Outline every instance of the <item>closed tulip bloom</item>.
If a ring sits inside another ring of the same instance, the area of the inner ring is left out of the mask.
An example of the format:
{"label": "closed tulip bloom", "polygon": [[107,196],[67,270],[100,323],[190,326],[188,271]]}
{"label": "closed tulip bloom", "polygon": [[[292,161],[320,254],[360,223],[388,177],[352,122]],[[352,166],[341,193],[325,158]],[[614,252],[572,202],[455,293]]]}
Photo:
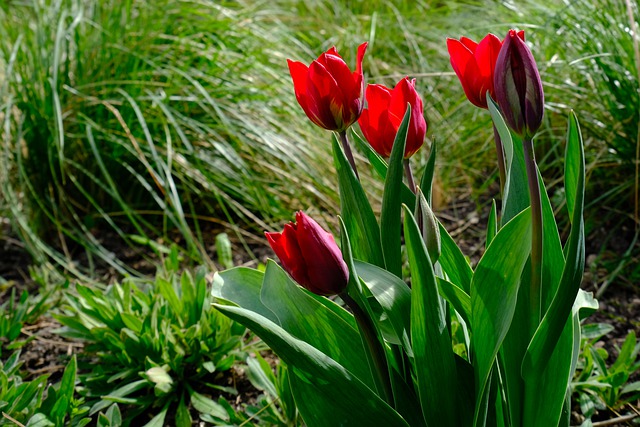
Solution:
{"label": "closed tulip bloom", "polygon": [[326,296],[338,294],[346,289],[349,278],[349,273],[340,251],[332,235],[324,230],[318,223],[301,211],[296,213],[296,222],[285,225],[283,232],[265,233],[270,245],[280,260],[284,269],[288,272],[295,281],[313,293]]}
{"label": "closed tulip bloom", "polygon": [[366,92],[367,108],[363,111],[358,123],[365,137],[375,151],[383,157],[389,157],[391,152],[396,135],[407,109],[407,104],[411,105],[411,116],[407,136],[404,158],[408,158],[418,151],[424,142],[427,126],[423,113],[423,102],[415,88],[415,79],[411,80],[405,76],[392,90],[380,84],[371,84],[367,86]]}
{"label": "closed tulip bloom", "polygon": [[362,70],[362,62],[368,43],[364,43],[358,47],[356,66],[356,71],[352,72],[334,47],[321,55],[308,66],[296,61],[288,60],[289,70],[293,81],[296,98],[301,107],[312,122],[325,129],[341,132],[358,120],[364,106],[364,80]]}
{"label": "closed tulip bloom", "polygon": [[542,84],[537,66],[534,57],[524,41],[520,38],[515,30],[509,30],[499,54],[496,64],[494,76],[494,83],[496,95],[496,100],[506,122],[513,131],[521,137],[532,138],[541,125],[543,114],[544,96]]}

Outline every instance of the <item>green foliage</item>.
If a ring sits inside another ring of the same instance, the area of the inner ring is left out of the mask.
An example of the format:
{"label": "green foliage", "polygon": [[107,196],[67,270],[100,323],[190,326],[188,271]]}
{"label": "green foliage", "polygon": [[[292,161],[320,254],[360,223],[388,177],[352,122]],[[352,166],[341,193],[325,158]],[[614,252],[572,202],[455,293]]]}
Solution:
{"label": "green foliage", "polygon": [[221,397],[217,402],[214,398],[224,391],[230,391],[221,381],[235,363],[246,360],[248,350],[243,343],[244,328],[212,310],[204,269],[200,269],[193,275],[188,272],[179,274],[171,270],[158,274],[154,281],[139,286],[130,280],[110,286],[104,291],[80,285],[75,288],[76,293],[67,292],[61,315],[55,316],[65,327],[61,333],[65,336],[87,342],[80,361],[83,395],[92,405],[88,415],[93,415],[105,409],[114,402],[125,405],[127,419],[140,423],[150,421],[151,415],[159,424],[170,412],[182,426],[190,420],[189,405],[197,410],[202,420],[230,421],[231,415],[238,416]]}
{"label": "green foliage", "polygon": [[19,299],[16,296],[16,288],[12,288],[8,299],[4,303],[0,304],[0,356],[1,358],[3,349],[10,350],[18,349],[25,345],[31,338],[20,340],[18,339],[25,324],[33,324],[46,312],[55,304],[55,294],[59,291],[59,287],[47,289],[42,289],[40,293],[34,296],[30,294],[25,290],[21,293]]}
{"label": "green foliage", "polygon": [[615,361],[609,360],[609,353],[602,347],[598,345],[601,338],[612,331],[613,327],[607,324],[590,324],[583,327],[583,335],[580,356],[577,362],[577,370],[572,383],[573,394],[579,405],[582,415],[589,420],[599,410],[609,409],[620,412],[628,403],[637,401],[640,396],[640,381],[629,382],[630,377],[640,370],[640,345],[633,331],[629,332],[621,348],[616,348],[618,355]]}
{"label": "green foliage", "polygon": [[[60,382],[54,385],[48,384],[49,376],[44,374],[30,381],[23,382],[19,374],[19,369],[21,365],[19,361],[20,352],[18,351],[3,363],[0,362],[0,412],[4,415],[0,420],[0,426],[16,426],[16,422],[31,427],[59,427],[63,426],[80,427],[87,425],[92,421],[86,415],[90,408],[84,404],[84,399],[76,397],[77,364],[75,356],[71,358],[65,369]],[[102,424],[106,426],[116,427],[116,424]]]}

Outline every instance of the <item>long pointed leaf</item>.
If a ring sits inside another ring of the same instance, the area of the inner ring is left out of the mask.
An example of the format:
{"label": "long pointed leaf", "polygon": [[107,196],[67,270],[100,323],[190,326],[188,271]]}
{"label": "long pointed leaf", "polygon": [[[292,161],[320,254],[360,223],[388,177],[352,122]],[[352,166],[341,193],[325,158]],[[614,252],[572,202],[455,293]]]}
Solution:
{"label": "long pointed leaf", "polygon": [[360,182],[357,178],[334,135],[332,140],[335,166],[337,171],[340,195],[342,216],[351,241],[354,258],[362,260],[384,268],[384,259],[381,248],[380,239],[380,230],[373,211]]}
{"label": "long pointed leaf", "polygon": [[401,191],[403,180],[403,163],[406,140],[411,114],[411,107],[407,104],[407,109],[401,124],[397,132],[392,149],[386,176],[382,203],[381,220],[381,243],[385,262],[386,270],[401,278],[402,274],[401,239]]}
{"label": "long pointed leaf", "polygon": [[308,427],[332,427],[338,425],[369,426],[374,425],[409,426],[396,412],[355,376],[341,365],[309,344],[294,337],[281,327],[256,313],[237,307],[214,304],[214,307],[229,317],[243,324],[263,339],[290,368],[290,374],[296,376],[292,389],[297,404]]}
{"label": "long pointed leaf", "polygon": [[471,285],[471,323],[473,351],[475,355],[477,401],[476,410],[476,421],[481,407],[482,398],[485,393],[490,372],[501,344],[511,324],[515,309],[521,275],[530,251],[531,241],[531,211],[527,209],[516,216],[500,230],[478,264]]}
{"label": "long pointed leaf", "polygon": [[459,426],[459,412],[465,410],[458,405],[457,374],[452,344],[443,308],[439,300],[437,284],[432,264],[418,226],[409,209],[404,206],[404,229],[412,280],[411,335],[415,364],[418,392],[427,425],[442,426]]}

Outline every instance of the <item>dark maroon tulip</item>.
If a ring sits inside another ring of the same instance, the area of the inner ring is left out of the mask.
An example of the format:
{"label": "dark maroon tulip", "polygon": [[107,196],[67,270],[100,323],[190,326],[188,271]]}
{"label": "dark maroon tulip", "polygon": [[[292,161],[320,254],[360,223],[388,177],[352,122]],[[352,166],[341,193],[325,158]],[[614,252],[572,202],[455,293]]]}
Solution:
{"label": "dark maroon tulip", "polygon": [[496,99],[506,122],[515,133],[524,138],[532,138],[541,125],[543,114],[544,97],[542,84],[537,66],[532,54],[524,41],[520,38],[515,30],[509,30],[499,53],[494,74],[494,84]]}
{"label": "dark maroon tulip", "polygon": [[344,291],[347,286],[349,278],[349,272],[340,250],[331,234],[327,232],[315,221],[300,210],[296,215],[296,223],[286,224],[282,233],[273,232],[265,234],[271,247],[279,258],[283,267],[295,281],[313,293],[326,296],[338,294]]}

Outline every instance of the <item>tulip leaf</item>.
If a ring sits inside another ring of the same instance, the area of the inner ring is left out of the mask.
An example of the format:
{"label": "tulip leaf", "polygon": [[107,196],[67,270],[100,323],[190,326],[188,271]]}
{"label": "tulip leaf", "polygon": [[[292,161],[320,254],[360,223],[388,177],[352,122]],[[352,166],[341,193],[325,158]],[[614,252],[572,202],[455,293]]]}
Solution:
{"label": "tulip leaf", "polygon": [[342,216],[350,237],[354,257],[384,268],[384,257],[382,253],[380,241],[380,230],[375,216],[360,182],[356,176],[339,144],[334,134],[332,141],[335,165],[337,170]]}
{"label": "tulip leaf", "polygon": [[483,398],[487,390],[490,372],[501,344],[510,327],[515,310],[521,274],[529,256],[531,245],[531,211],[527,209],[516,216],[501,229],[495,237],[476,267],[471,286],[471,317],[472,347],[475,355],[476,383],[476,409],[475,420],[478,421]]}
{"label": "tulip leaf", "polygon": [[450,303],[453,308],[458,312],[464,321],[469,325],[471,317],[471,297],[466,292],[456,285],[444,279],[438,278],[437,279],[439,294]]}
{"label": "tulip leaf", "polygon": [[[378,175],[381,179],[385,180],[388,168],[388,165],[385,161],[370,145],[370,144],[354,131],[352,131],[353,138],[356,142],[359,149],[364,153]],[[412,206],[415,204],[415,194],[409,189],[407,185],[403,183],[401,186],[401,195],[402,203]]]}
{"label": "tulip leaf", "polygon": [[574,182],[566,186],[575,190],[574,198],[575,202],[572,218],[572,228],[565,248],[566,260],[559,285],[551,303],[532,339],[522,364],[522,372],[532,369],[538,371],[543,369],[548,360],[548,356],[551,352],[559,339],[578,293],[584,268],[585,256],[584,225],[583,215],[584,205],[584,187],[585,173],[583,145],[576,116],[572,112],[569,119],[569,135],[572,139],[567,142],[567,158],[579,165],[577,174]]}
{"label": "tulip leaf", "polygon": [[505,158],[506,180],[503,191],[502,202],[502,213],[501,224],[504,225],[529,205],[529,194],[527,184],[527,178],[524,160],[524,154],[521,139],[515,135],[511,133],[499,110],[497,104],[490,97],[487,92],[488,108],[490,113],[495,127],[501,140],[504,151]]}
{"label": "tulip leaf", "polygon": [[438,261],[446,275],[447,279],[459,287],[468,294],[470,293],[470,288],[473,275],[473,271],[464,255],[444,226],[439,223],[441,246],[441,253]]}
{"label": "tulip leaf", "polygon": [[404,230],[412,280],[411,303],[411,338],[413,350],[418,393],[427,425],[442,426],[460,426],[458,415],[462,408],[458,405],[457,374],[456,365],[444,307],[440,302],[435,273],[419,228],[411,212],[405,205],[404,210]]}
{"label": "tulip leaf", "polygon": [[433,139],[429,156],[419,185],[426,199],[430,206],[432,206],[432,200],[433,186],[435,171],[435,163],[437,155],[437,144],[435,139]]}
{"label": "tulip leaf", "polygon": [[493,199],[491,209],[489,216],[487,225],[486,240],[486,247],[488,247],[493,239],[497,233],[498,229],[497,214],[497,209],[495,199]]}
{"label": "tulip leaf", "polygon": [[366,285],[373,296],[380,305],[391,323],[397,339],[403,346],[408,354],[412,354],[409,338],[410,328],[411,290],[403,280],[385,270],[370,264],[358,261],[355,261],[355,267],[359,276]]}
{"label": "tulip leaf", "polygon": [[257,270],[243,267],[237,267],[224,271],[215,273],[211,293],[214,298],[222,299],[233,303],[248,310],[255,312],[269,319],[274,322],[277,322],[277,316],[261,302],[260,295],[264,277],[264,273]]}
{"label": "tulip leaf", "polygon": [[396,135],[391,152],[388,169],[386,175],[382,203],[380,223],[381,241],[386,270],[401,278],[402,274],[401,237],[401,188],[403,181],[403,165],[407,134],[411,117],[411,106],[407,104],[407,109]]}
{"label": "tulip leaf", "polygon": [[404,419],[352,373],[334,360],[311,345],[295,337],[273,322],[257,313],[238,307],[214,304],[214,307],[232,319],[244,325],[258,335],[288,366],[295,401],[306,424],[310,427],[330,427],[338,425],[368,426],[373,425],[408,426]]}
{"label": "tulip leaf", "polygon": [[[261,302],[274,313],[277,318],[277,324],[294,336],[305,341],[335,360],[358,377],[362,381],[369,386],[373,386],[365,354],[358,331],[350,323],[346,322],[333,311],[321,304],[293,281],[284,270],[271,260],[268,260],[261,292]],[[330,302],[340,310],[345,311],[334,303]]]}

